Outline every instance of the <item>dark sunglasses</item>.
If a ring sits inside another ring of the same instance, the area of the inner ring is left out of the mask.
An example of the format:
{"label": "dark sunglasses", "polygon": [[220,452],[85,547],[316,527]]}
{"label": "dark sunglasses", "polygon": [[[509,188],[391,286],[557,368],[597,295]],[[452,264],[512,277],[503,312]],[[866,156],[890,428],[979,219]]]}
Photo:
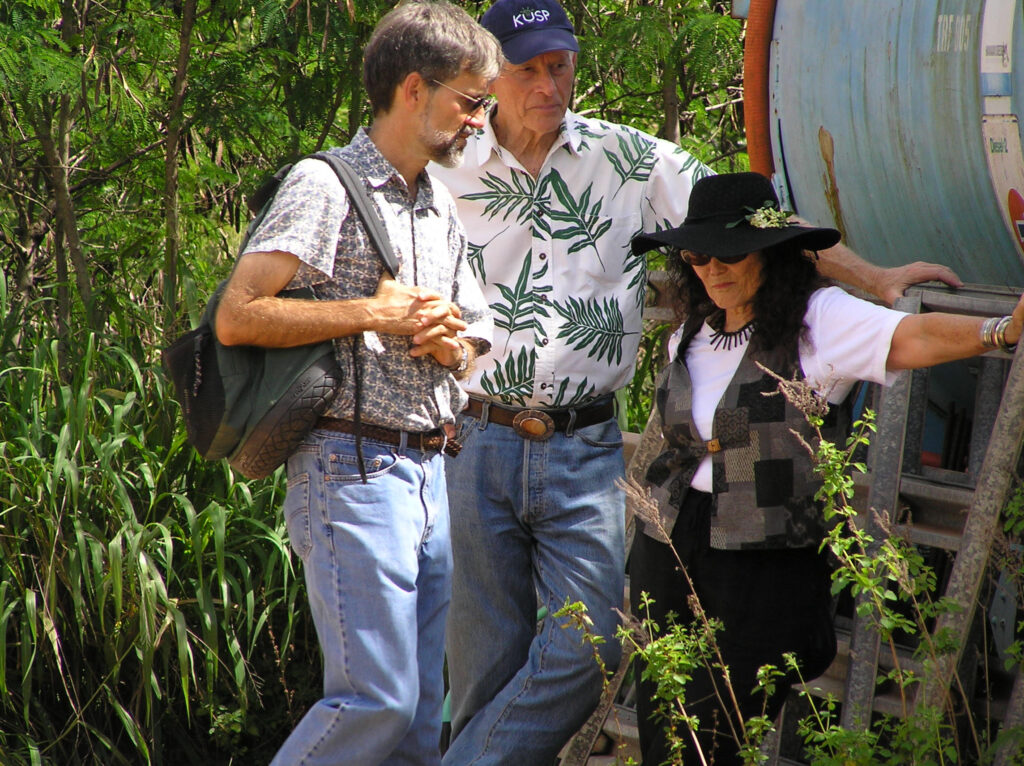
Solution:
{"label": "dark sunglasses", "polygon": [[680,258],[686,265],[702,267],[708,265],[712,257],[725,264],[732,265],[743,261],[750,253],[744,253],[739,255],[727,256],[713,256],[688,250],[673,248],[672,253]]}

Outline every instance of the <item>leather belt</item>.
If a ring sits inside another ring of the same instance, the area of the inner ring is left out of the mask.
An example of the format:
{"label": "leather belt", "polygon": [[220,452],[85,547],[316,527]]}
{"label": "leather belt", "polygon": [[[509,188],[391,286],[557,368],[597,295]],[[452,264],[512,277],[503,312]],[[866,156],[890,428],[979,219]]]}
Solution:
{"label": "leather belt", "polygon": [[[577,408],[546,409],[514,408],[499,405],[493,402],[489,403],[488,422],[511,427],[524,438],[536,441],[547,440],[553,433],[566,431],[571,424],[573,428],[580,428],[611,420],[615,415],[615,406],[613,398],[609,395],[583,407]],[[478,419],[482,418],[485,400],[471,397],[468,406],[463,412]]]}
{"label": "leather belt", "polygon": [[[409,448],[425,451],[443,451],[453,456],[453,451],[457,453],[456,448],[460,446],[451,441],[446,441],[443,433],[439,428],[426,432],[406,432],[406,443]],[[359,432],[363,438],[369,439],[397,446],[401,444],[403,431],[365,423],[360,425]],[[314,428],[355,435],[357,426],[352,421],[329,417],[319,417]]]}

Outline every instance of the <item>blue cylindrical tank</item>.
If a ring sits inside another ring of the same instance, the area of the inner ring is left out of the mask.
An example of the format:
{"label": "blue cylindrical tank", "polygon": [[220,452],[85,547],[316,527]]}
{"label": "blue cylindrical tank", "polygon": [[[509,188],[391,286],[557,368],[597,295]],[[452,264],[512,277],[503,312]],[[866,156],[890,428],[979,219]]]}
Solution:
{"label": "blue cylindrical tank", "polygon": [[790,206],[810,221],[839,228],[852,248],[877,264],[894,265],[921,259],[949,264],[966,282],[1024,286],[1024,162],[1019,115],[1024,102],[1024,0],[869,0],[777,0],[767,67],[770,145],[777,181]]}

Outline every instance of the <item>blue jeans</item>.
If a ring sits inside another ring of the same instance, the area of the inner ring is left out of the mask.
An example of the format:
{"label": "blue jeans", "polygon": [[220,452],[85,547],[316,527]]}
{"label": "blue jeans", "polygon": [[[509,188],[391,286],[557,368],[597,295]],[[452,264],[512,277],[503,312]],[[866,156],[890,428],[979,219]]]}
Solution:
{"label": "blue jeans", "polygon": [[550,436],[549,441],[527,441],[509,428],[462,415],[459,426],[463,450],[447,464],[454,561],[452,607],[449,615],[447,649],[452,699],[452,742],[442,761],[447,766],[495,764],[542,766],[549,764],[591,713],[602,692],[602,680],[593,648],[576,628],[565,628],[566,620],[548,617],[537,632],[538,606],[555,613],[567,600],[583,602],[593,623],[593,632],[606,640],[599,650],[610,672],[619,664],[620,646],[614,635],[624,598],[624,494],[613,482],[624,473],[621,434],[615,420]]}
{"label": "blue jeans", "polygon": [[451,587],[451,556],[443,458],[439,453],[396,447],[364,438],[362,446],[369,483],[360,482],[353,435],[315,430],[288,462],[288,487],[284,509],[291,545],[303,561],[308,595],[324,661],[324,697],[307,712],[274,758],[272,766],[313,765],[375,766],[379,764],[438,765],[443,695],[443,640]]}

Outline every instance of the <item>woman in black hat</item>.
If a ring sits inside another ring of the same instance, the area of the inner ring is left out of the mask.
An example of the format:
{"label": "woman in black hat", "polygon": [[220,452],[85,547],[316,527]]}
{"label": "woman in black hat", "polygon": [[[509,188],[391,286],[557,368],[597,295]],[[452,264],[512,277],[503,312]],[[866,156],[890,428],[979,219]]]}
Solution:
{"label": "woman in black hat", "polygon": [[[787,379],[802,377],[824,400],[839,405],[858,379],[884,383],[891,372],[974,356],[996,347],[1012,352],[1024,326],[1024,298],[1009,317],[988,319],[937,313],[909,315],[862,301],[821,280],[807,252],[828,248],[840,240],[837,230],[794,224],[782,210],[770,182],[756,173],[740,173],[704,178],[692,188],[687,218],[679,228],[636,236],[632,248],[638,254],[657,247],[667,248],[683,323],[674,357],[659,380],[655,401],[662,419],[666,448],[651,464],[646,478],[661,509],[663,528],[682,560],[704,611],[724,624],[717,636],[742,718],[763,714],[775,718],[795,677],[780,678],[770,699],[755,693],[758,668],[768,663],[784,670],[783,653],[794,652],[806,681],[817,676],[832,662],[836,649],[830,610],[830,572],[819,546],[826,530],[814,493],[822,486],[792,428],[810,443],[812,434],[803,414],[776,393],[778,383],[759,364]],[[653,619],[664,631],[668,612],[676,613],[676,623],[692,621],[689,584],[659,532],[640,522],[630,557],[630,589],[635,614]],[[743,725],[718,673],[698,668],[684,691],[687,715],[698,717],[700,749],[719,766],[737,763]],[[653,682],[640,682],[638,705],[643,763],[656,766],[670,757],[663,722],[656,719]],[[843,440],[834,406],[823,428],[826,438]],[[701,763],[686,731],[684,763]],[[641,592],[654,599],[649,610],[641,606]]]}

